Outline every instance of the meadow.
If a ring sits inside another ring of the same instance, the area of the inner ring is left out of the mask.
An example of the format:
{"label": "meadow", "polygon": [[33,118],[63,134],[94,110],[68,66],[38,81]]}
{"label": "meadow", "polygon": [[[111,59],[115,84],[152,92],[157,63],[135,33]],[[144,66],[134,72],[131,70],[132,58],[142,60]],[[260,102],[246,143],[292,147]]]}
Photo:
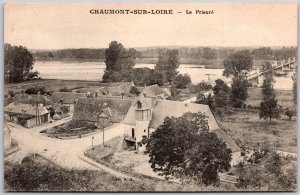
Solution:
{"label": "meadow", "polygon": [[233,109],[232,111],[225,114],[221,117],[217,117],[218,122],[221,127],[235,140],[245,146],[256,147],[256,148],[260,146],[260,144],[267,140],[277,149],[287,152],[297,153],[297,124],[296,117],[293,117],[291,121],[289,121],[287,116],[283,115],[278,120],[274,119],[270,122],[269,120],[259,119],[259,111],[254,109]]}

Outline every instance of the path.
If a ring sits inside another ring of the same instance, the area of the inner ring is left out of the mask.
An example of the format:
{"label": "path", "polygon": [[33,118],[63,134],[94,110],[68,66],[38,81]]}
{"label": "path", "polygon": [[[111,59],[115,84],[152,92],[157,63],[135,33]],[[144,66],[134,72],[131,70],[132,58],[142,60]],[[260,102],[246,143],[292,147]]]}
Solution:
{"label": "path", "polygon": [[[84,156],[84,152],[92,146],[92,136],[93,138],[94,145],[98,145],[103,143],[103,133],[101,132],[83,138],[71,139],[62,140],[45,136],[39,133],[42,130],[53,127],[60,124],[67,122],[72,119],[69,117],[59,121],[28,129],[13,123],[7,123],[11,131],[11,137],[17,141],[19,146],[21,150],[17,152],[19,156],[12,156],[17,162],[27,155],[36,153],[40,155],[54,163],[64,168],[86,170],[86,169],[93,170],[98,170],[100,169],[109,173],[110,174],[120,178],[133,178],[124,174],[104,166]],[[118,125],[120,126],[115,126],[111,129],[105,130],[105,142],[117,136],[120,136],[123,132],[124,128],[123,124]]]}

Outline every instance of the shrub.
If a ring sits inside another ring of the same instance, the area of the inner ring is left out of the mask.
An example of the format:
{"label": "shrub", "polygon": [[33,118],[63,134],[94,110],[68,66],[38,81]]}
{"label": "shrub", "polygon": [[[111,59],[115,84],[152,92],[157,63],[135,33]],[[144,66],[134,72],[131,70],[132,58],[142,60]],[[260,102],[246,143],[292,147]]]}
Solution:
{"label": "shrub", "polygon": [[60,92],[72,92],[72,90],[66,87],[59,89]]}
{"label": "shrub", "polygon": [[137,87],[133,86],[130,88],[130,93],[136,95],[137,97],[140,93],[139,89]]}
{"label": "shrub", "polygon": [[181,89],[186,88],[190,83],[191,85],[191,77],[187,74],[178,74],[175,78],[173,82],[173,85],[177,88]]}
{"label": "shrub", "polygon": [[13,90],[9,90],[8,93],[11,97],[14,97],[15,96],[15,92]]}

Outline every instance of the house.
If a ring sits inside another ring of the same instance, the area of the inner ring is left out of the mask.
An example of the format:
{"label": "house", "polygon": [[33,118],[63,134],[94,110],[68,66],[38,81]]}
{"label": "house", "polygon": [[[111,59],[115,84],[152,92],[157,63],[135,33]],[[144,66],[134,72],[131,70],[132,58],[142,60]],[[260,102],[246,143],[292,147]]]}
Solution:
{"label": "house", "polygon": [[[25,99],[26,98],[18,99],[17,101],[20,103],[26,104],[30,104],[35,105],[35,104],[50,105],[52,101],[50,99],[48,96],[44,95],[36,94],[38,95],[31,95],[27,97],[29,98]],[[16,101],[16,99],[14,100]]]}
{"label": "house", "polygon": [[109,85],[105,86],[93,86],[76,90],[81,93],[86,93],[87,97],[93,98],[98,97],[118,97],[123,98],[124,96],[127,97],[131,97],[132,95],[130,92],[131,86],[135,86],[133,82],[121,82],[119,83],[110,83]]}
{"label": "house", "polygon": [[[111,123],[119,123],[123,121],[127,113],[131,106],[132,101],[127,99],[115,98],[79,98],[77,103],[75,105],[74,111],[73,120],[88,122],[89,123],[94,124],[99,127],[106,127],[111,125]],[[106,118],[102,117],[102,113],[111,117],[104,119]],[[109,108],[109,114],[106,113],[108,108]],[[103,110],[107,110],[104,113],[103,112]]]}
{"label": "house", "polygon": [[241,151],[238,145],[220,128],[215,119],[208,105],[197,104],[191,103],[187,103],[176,101],[172,101],[155,98],[147,98],[142,94],[135,99],[126,116],[124,120],[124,128],[125,140],[135,142],[137,148],[142,145],[141,142],[145,137],[149,137],[151,133],[155,131],[163,122],[166,117],[181,117],[184,113],[189,112],[195,113],[200,112],[208,116],[209,131],[216,133],[217,137],[225,141],[227,146],[232,150],[232,164],[234,165],[238,163],[241,155]]}
{"label": "house", "polygon": [[210,96],[214,96],[213,90],[206,90],[208,91],[200,92],[200,94],[201,94],[206,98],[208,98]]}
{"label": "house", "polygon": [[60,103],[56,103],[52,104],[49,108],[48,106],[48,109],[50,113],[50,117],[54,119],[55,120],[59,120],[68,116],[69,116],[70,109],[70,105],[63,105]]}
{"label": "house", "polygon": [[41,104],[37,104],[35,105],[19,103],[20,102],[15,101],[10,104],[4,108],[5,116],[6,121],[13,122],[15,122],[23,126],[28,128],[46,123],[49,121],[49,113],[46,107]]}
{"label": "house", "polygon": [[160,87],[156,84],[154,85],[152,85],[144,87],[142,91],[140,92],[146,97],[156,97],[162,99],[168,98],[170,95],[170,94],[167,90]]}
{"label": "house", "polygon": [[55,103],[60,103],[66,105],[70,105],[70,110],[73,111],[73,107],[76,102],[77,102],[79,98],[83,98],[88,96],[84,93],[80,93],[66,92],[54,92],[51,97],[52,102]]}
{"label": "house", "polygon": [[31,95],[27,94],[26,95],[24,92],[19,94],[14,94],[16,95],[12,98],[15,100],[20,100],[18,101],[22,100],[26,100],[31,98]]}

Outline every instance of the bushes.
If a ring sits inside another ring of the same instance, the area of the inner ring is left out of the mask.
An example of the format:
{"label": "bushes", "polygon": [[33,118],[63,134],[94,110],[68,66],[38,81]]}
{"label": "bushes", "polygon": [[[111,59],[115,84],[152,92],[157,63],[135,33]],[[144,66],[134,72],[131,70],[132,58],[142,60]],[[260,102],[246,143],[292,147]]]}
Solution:
{"label": "bushes", "polygon": [[[278,191],[287,191],[296,190],[296,174],[290,174],[296,172],[296,167],[291,166],[289,165],[293,165],[292,161],[287,160],[282,157],[270,146],[269,142],[266,141],[259,150],[255,151],[251,160],[250,159],[251,164],[248,165],[241,163],[237,166],[235,171],[239,179],[237,187],[246,189],[253,188],[257,190]],[[284,165],[285,163],[289,168],[285,170]]]}
{"label": "bushes", "polygon": [[191,84],[191,77],[187,74],[178,74],[175,78],[173,82],[173,85],[177,88],[181,89],[185,88],[189,85]]}
{"label": "bushes", "polygon": [[25,90],[25,93],[30,95],[31,94],[38,94],[39,91],[41,93],[39,94],[46,95],[52,95],[53,91],[47,90],[46,90],[44,86],[36,86],[29,88]]}
{"label": "bushes", "polygon": [[40,75],[38,71],[32,71],[34,72],[30,72],[27,77],[26,80],[34,80],[41,79]]}
{"label": "bushes", "polygon": [[128,81],[132,81],[134,82],[136,86],[147,86],[156,84],[160,86],[164,85],[163,80],[163,75],[159,72],[155,70],[147,68],[135,68],[127,79],[124,80]]}
{"label": "bushes", "polygon": [[136,95],[137,97],[140,93],[139,89],[137,87],[133,86],[130,88],[130,93]]}
{"label": "bushes", "polygon": [[190,88],[190,92],[193,93],[199,93],[205,91],[211,90],[212,89],[212,85],[207,83],[204,81],[201,82],[195,85],[193,84],[191,84],[189,88]]}
{"label": "bushes", "polygon": [[63,92],[72,92],[72,90],[66,87],[62,88],[58,91]]}

